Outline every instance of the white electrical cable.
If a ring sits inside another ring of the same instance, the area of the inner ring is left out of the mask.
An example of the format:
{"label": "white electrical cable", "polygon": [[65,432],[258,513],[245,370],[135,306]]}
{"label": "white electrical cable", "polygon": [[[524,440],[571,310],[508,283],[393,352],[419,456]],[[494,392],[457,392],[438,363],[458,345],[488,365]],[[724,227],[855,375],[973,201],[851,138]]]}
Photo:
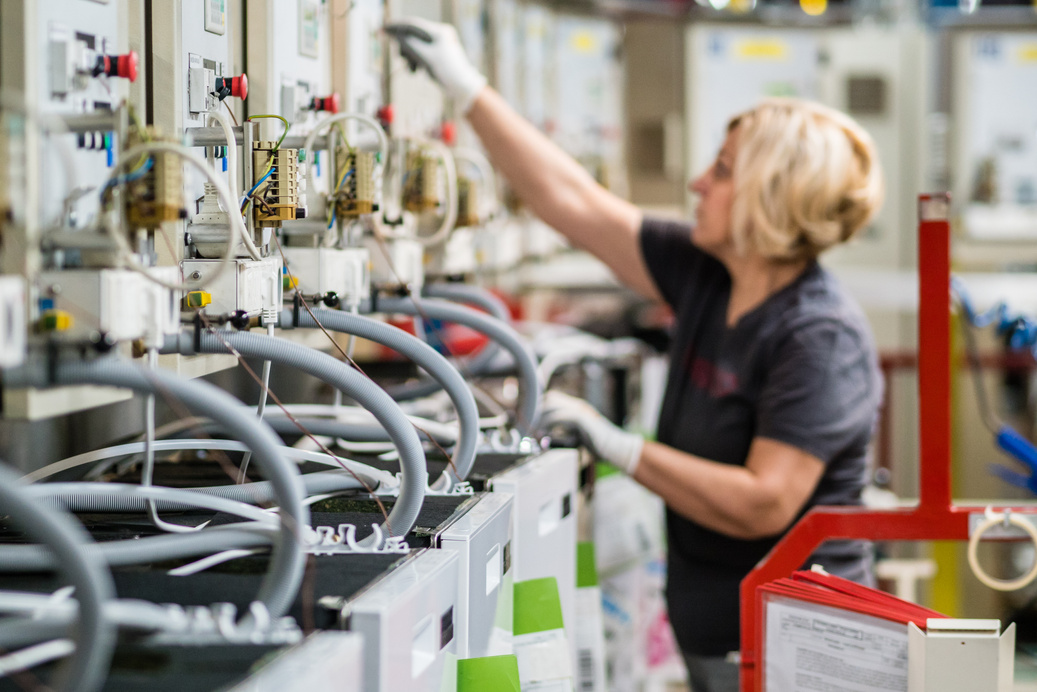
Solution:
{"label": "white electrical cable", "polygon": [[[342,122],[351,120],[359,122],[374,130],[379,142],[379,152],[383,155],[381,164],[383,172],[388,170],[387,161],[389,153],[389,138],[381,126],[375,119],[360,113],[347,112],[333,115],[317,123],[304,142],[304,149],[309,156],[313,150],[318,134],[323,130],[338,122]],[[308,190],[315,194],[317,190],[315,174],[316,165],[307,165]],[[328,178],[335,184],[335,172]],[[329,190],[328,195],[332,194],[335,190]],[[329,141],[332,136],[329,132]]]}
{"label": "white electrical cable", "polygon": [[[261,379],[262,385],[257,410],[257,417],[262,420],[268,399],[270,377],[272,365],[272,361],[266,360],[263,364]],[[244,456],[241,463],[237,482],[240,484],[245,482],[247,471],[251,457],[251,451],[247,451]],[[275,333],[275,325],[272,323],[267,326],[267,335],[273,337]]]}
{"label": "white electrical cable", "polygon": [[[237,184],[237,144],[230,119],[219,109],[208,112],[208,116],[217,121],[222,129],[227,143],[227,172],[228,186],[236,200],[238,196],[235,187]],[[226,210],[228,214],[233,214],[236,208]]]}
{"label": "white electrical cable", "polygon": [[139,263],[127,240],[118,229],[111,235],[117,244],[123,260],[130,269],[143,275],[152,282],[174,291],[189,291],[201,289],[213,282],[226,271],[234,257],[235,240],[240,239],[253,259],[263,259],[251,238],[228,186],[202,158],[186,147],[177,143],[155,141],[143,143],[123,152],[109,176],[109,181],[115,180],[121,170],[136,162],[143,156],[161,152],[175,154],[198,169],[216,189],[220,202],[228,211],[231,226],[225,249],[215,272],[202,281],[175,283],[166,281],[153,275],[146,266]]}
{"label": "white electrical cable", "polygon": [[[266,413],[266,417],[285,417],[289,414],[296,417],[328,417],[344,423],[369,424],[376,426],[377,422],[372,414],[365,409],[353,406],[336,407],[322,404],[287,404],[284,408],[288,413],[280,409],[272,409]],[[420,417],[408,415],[407,418],[416,426],[439,439],[456,440],[458,435],[458,423],[445,423]]]}
{"label": "white electrical cable", "polygon": [[[346,468],[352,471],[365,480],[382,488],[394,488],[398,486],[398,482],[394,475],[358,462],[340,457],[334,458],[322,453],[317,453],[286,447],[279,451],[287,458],[299,463],[308,461],[339,469]],[[144,449],[144,442],[134,442],[89,452],[56,462],[23,477],[26,482],[37,482],[59,473],[107,459],[141,453]],[[152,446],[155,452],[196,450],[221,451],[246,451],[249,447],[235,440],[202,439],[204,440],[156,440]]]}
{"label": "white electrical cable", "polygon": [[487,216],[492,217],[498,214],[501,206],[497,190],[497,184],[495,171],[489,159],[479,150],[469,147],[455,147],[452,152],[456,162],[464,161],[470,163],[478,170],[486,188],[482,202],[489,202],[489,204],[483,204]]}
{"label": "white electrical cable", "polygon": [[1037,558],[1027,573],[1015,579],[1005,580],[995,578],[986,573],[980,565],[978,558],[978,546],[984,533],[997,526],[1015,526],[1023,530],[1037,548],[1037,527],[1024,517],[1006,508],[1003,513],[994,512],[990,506],[985,509],[985,520],[977,526],[970,537],[968,545],[968,562],[974,574],[979,581],[990,588],[999,591],[1013,591],[1021,589],[1027,586],[1037,578]]}
{"label": "white electrical cable", "polygon": [[213,567],[239,558],[257,554],[261,551],[254,549],[232,549],[217,553],[170,570],[166,573],[171,576],[190,576],[201,572]]}
{"label": "white electrical cable", "polygon": [[[155,394],[147,394],[145,401],[145,419],[144,460],[141,473],[141,486],[148,487],[153,486],[153,476],[155,461],[154,451],[155,431]],[[159,516],[157,506],[153,500],[147,500],[147,514],[149,519],[156,528],[171,533],[189,533],[197,530],[202,527],[183,526],[164,521]],[[147,352],[147,363],[149,368],[153,370],[158,367],[158,350],[150,347]]]}
{"label": "white electrical cable", "polygon": [[6,677],[12,673],[29,669],[39,665],[71,655],[76,649],[75,645],[70,639],[58,639],[28,647],[0,657],[0,678]]}
{"label": "white electrical cable", "polygon": [[216,512],[223,512],[273,527],[279,526],[280,521],[275,514],[246,503],[188,490],[157,486],[143,486],[119,483],[84,482],[86,483],[49,483],[28,485],[24,488],[32,495],[41,499],[54,497],[58,502],[65,498],[95,498],[116,497],[138,497],[167,502],[171,504],[182,504]]}

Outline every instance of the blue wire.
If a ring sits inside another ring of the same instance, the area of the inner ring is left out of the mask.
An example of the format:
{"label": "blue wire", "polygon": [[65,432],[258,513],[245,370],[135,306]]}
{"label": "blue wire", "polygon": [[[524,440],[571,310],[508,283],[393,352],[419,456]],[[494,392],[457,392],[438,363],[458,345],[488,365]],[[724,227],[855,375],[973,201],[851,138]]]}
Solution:
{"label": "blue wire", "polygon": [[153,160],[150,156],[141,166],[132,172],[124,176],[120,176],[109,180],[101,190],[102,199],[109,189],[118,185],[124,185],[140,179],[153,167]]}
{"label": "blue wire", "polygon": [[976,313],[962,281],[956,277],[951,277],[952,289],[962,307],[965,317],[974,327],[983,328],[993,325],[997,334],[1008,337],[1008,345],[1013,349],[1028,349],[1037,360],[1037,319],[1020,314],[1012,314],[1004,300],[983,313]]}
{"label": "blue wire", "polygon": [[355,168],[351,168],[346,171],[343,175],[336,188],[336,189],[340,188],[344,184],[348,177],[354,173]]}
{"label": "blue wire", "polygon": [[245,195],[246,199],[251,197],[254,192],[266,181],[276,168],[276,166],[272,166],[270,169]]}

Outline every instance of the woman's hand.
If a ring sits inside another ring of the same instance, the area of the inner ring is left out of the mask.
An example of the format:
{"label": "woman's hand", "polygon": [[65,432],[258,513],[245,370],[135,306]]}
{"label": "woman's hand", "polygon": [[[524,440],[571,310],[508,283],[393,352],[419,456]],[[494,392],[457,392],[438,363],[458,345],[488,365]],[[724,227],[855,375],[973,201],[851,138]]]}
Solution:
{"label": "woman's hand", "polygon": [[460,41],[456,31],[452,26],[415,18],[409,18],[386,26],[385,31],[399,42],[401,55],[409,62],[412,68],[424,67],[430,74],[456,102],[462,112],[467,112],[478,94],[487,85],[487,80],[471,63]]}
{"label": "woman's hand", "polygon": [[541,426],[546,429],[555,426],[572,426],[579,434],[582,442],[596,457],[609,463],[628,474],[633,474],[639,463],[644,442],[641,436],[627,432],[616,426],[608,420],[586,401],[555,391],[548,391],[544,399]]}

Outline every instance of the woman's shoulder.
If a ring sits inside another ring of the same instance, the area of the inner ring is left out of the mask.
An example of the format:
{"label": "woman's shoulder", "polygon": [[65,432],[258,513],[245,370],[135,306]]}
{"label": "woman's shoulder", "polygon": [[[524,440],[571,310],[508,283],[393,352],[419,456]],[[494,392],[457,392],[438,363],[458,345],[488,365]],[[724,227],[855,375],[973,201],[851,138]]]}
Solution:
{"label": "woman's shoulder", "polygon": [[838,335],[842,338],[852,338],[861,348],[873,353],[875,349],[871,327],[863,310],[833,273],[816,263],[807,269],[807,273],[789,294],[771,320],[776,340],[792,339],[796,341],[811,341],[824,334]]}

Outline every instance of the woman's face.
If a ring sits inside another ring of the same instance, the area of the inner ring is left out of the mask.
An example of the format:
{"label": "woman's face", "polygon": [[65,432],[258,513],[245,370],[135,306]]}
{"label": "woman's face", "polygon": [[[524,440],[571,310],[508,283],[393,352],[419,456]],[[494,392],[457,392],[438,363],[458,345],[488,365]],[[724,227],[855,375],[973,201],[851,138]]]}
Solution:
{"label": "woman's face", "polygon": [[733,252],[733,242],[731,229],[731,212],[734,196],[733,170],[737,144],[737,128],[729,133],[714,162],[701,176],[689,183],[689,190],[700,197],[695,214],[695,223],[692,233],[692,241],[699,248],[719,258]]}

